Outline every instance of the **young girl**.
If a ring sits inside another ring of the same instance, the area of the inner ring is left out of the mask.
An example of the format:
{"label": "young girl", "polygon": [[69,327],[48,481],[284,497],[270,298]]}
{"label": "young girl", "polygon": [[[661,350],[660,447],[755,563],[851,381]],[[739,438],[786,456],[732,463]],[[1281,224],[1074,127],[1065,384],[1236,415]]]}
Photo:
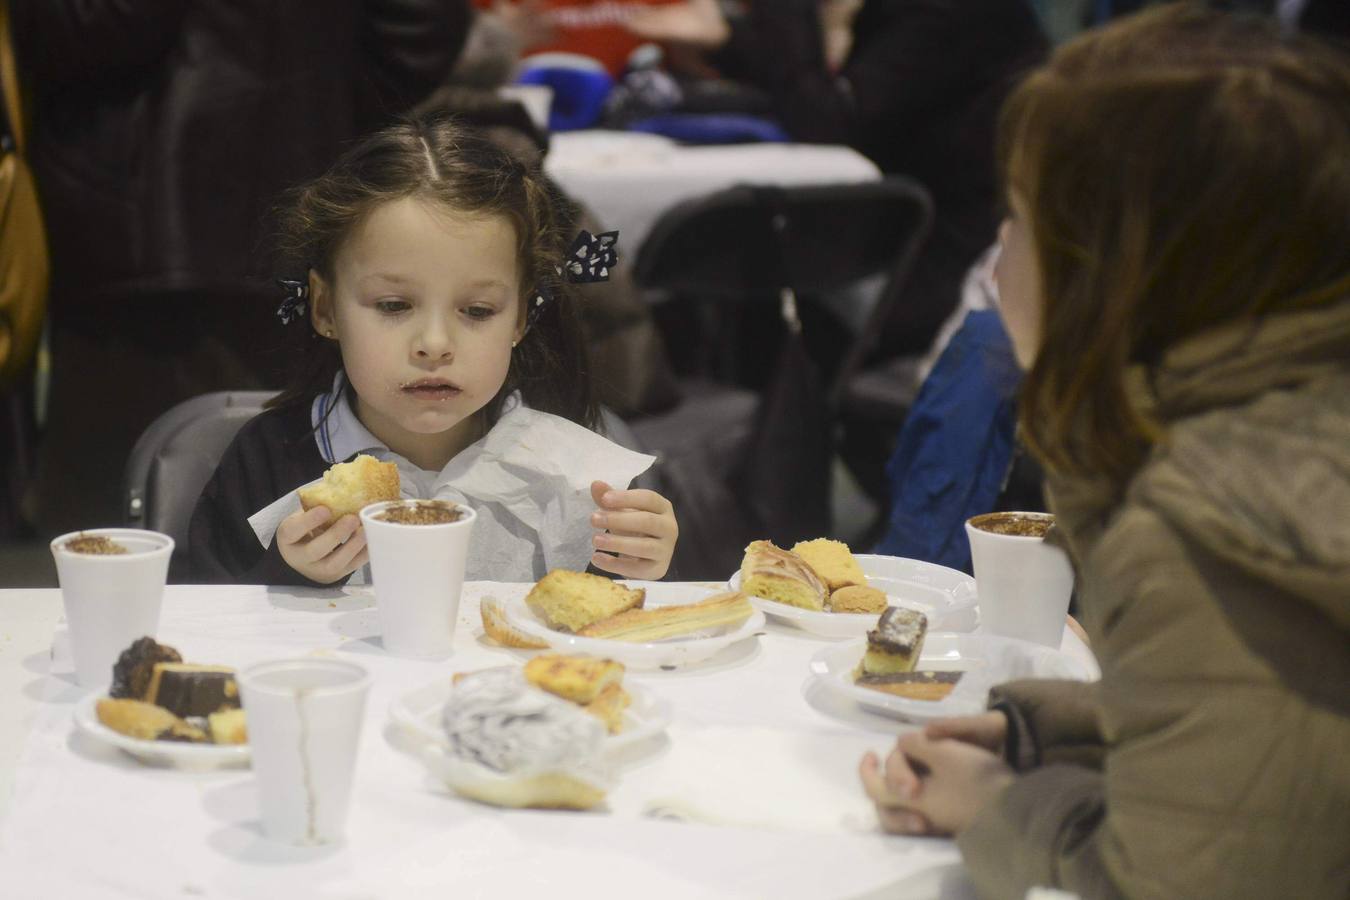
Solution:
{"label": "young girl", "polygon": [[[355,515],[330,522],[327,508],[300,510],[293,490],[320,477],[327,467],[364,451],[399,464],[404,494],[449,496],[469,503],[480,512],[470,552],[469,578],[517,580],[543,576],[545,568],[592,566],[627,577],[654,579],[666,574],[678,531],[671,503],[654,491],[613,489],[607,481],[626,483],[651,462],[590,432],[599,419],[568,279],[574,246],[559,205],[539,174],[448,119],[431,117],[390,127],[351,148],[329,172],[300,190],[282,228],[287,251],[308,265],[307,285],[280,311],[303,345],[296,384],[241,430],[195,508],[188,541],[196,577],[204,581],[326,585],[346,578],[368,561],[364,536]],[[491,515],[478,500],[491,498]]]}
{"label": "young girl", "polygon": [[1022,681],[993,690],[989,714],[939,722],[901,738],[884,763],[869,753],[860,774],[887,830],[907,834],[954,834],[981,896],[1021,898],[1032,885],[1061,886],[1085,897],[1345,897],[1350,869],[1350,269],[1350,65],[1330,47],[1282,34],[1264,20],[1211,13],[1178,3],[1087,35],[1067,46],[1021,86],[1004,109],[1001,154],[1011,200],[998,279],[1007,328],[1027,373],[1020,417],[1024,435],[1047,469],[1058,530],[1077,566],[1083,620],[1104,673],[1099,684]]}

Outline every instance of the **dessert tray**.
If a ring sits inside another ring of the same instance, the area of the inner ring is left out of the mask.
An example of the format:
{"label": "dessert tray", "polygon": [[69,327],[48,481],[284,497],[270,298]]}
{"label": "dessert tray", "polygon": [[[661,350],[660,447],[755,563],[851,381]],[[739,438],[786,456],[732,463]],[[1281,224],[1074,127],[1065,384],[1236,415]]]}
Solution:
{"label": "dessert tray", "polygon": [[1083,660],[1061,650],[1016,639],[975,633],[928,632],[915,670],[960,671],[963,675],[949,695],[937,701],[906,698],[857,685],[854,680],[857,667],[867,648],[866,640],[831,645],[816,654],[811,663],[812,676],[838,696],[880,715],[915,722],[980,713],[985,710],[988,690],[995,685],[1018,678],[1055,678],[1088,681],[1098,676]]}
{"label": "dessert tray", "polygon": [[[507,601],[505,608],[506,618],[510,624],[528,636],[547,643],[554,650],[565,653],[598,656],[613,659],[632,669],[647,669],[677,667],[704,661],[729,646],[752,637],[765,626],[764,613],[757,609],[741,625],[716,627],[676,638],[653,642],[632,642],[612,639],[584,637],[551,629],[531,610],[523,596]],[[646,609],[697,602],[718,591],[682,584],[654,582],[624,582],[629,586],[646,588]]]}
{"label": "dessert tray", "polygon": [[[441,722],[442,712],[452,690],[452,680],[445,678],[403,695],[392,702],[389,708],[389,719],[423,749],[432,748],[446,749],[448,744]],[[672,714],[671,703],[630,680],[625,680],[624,689],[632,699],[624,715],[622,731],[605,738],[606,755],[615,756],[642,742],[663,732],[669,724]]]}
{"label": "dessert tray", "polygon": [[107,697],[102,692],[86,696],[74,709],[74,720],[78,729],[101,742],[119,749],[148,765],[191,770],[207,770],[226,767],[246,766],[251,758],[248,744],[213,744],[139,739],[124,735],[106,726],[99,721],[96,708],[98,701]]}
{"label": "dessert tray", "polygon": [[[955,569],[919,560],[872,554],[854,554],[870,585],[885,593],[889,604],[918,610],[927,616],[930,631],[971,632],[979,622],[975,579]],[[813,611],[750,595],[750,601],[754,606],[776,620],[815,635],[830,638],[862,637],[877,624],[878,613],[841,613]],[[738,570],[727,582],[732,590],[740,590],[741,576]]]}

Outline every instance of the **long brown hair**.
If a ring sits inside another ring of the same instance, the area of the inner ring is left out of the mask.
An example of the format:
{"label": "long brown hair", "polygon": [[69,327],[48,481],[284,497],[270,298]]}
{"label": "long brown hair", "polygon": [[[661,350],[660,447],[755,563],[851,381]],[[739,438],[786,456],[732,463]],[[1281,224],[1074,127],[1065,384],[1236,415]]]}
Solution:
{"label": "long brown hair", "polygon": [[[451,115],[431,113],[407,118],[358,142],[341,156],[328,172],[290,193],[282,211],[280,248],[298,275],[311,268],[332,285],[335,275],[335,260],[347,237],[379,205],[409,197],[426,198],[463,214],[501,216],[511,222],[516,233],[522,304],[532,305],[538,290],[550,298],[537,312],[519,345],[514,349],[504,386],[485,409],[489,425],[497,420],[506,396],[519,389],[527,405],[593,428],[598,419],[587,352],[571,286],[557,274],[573,234],[574,209],[536,168],[528,167],[472,129],[459,125]],[[288,326],[296,333],[297,367],[288,389],[271,403],[275,406],[304,401],[329,388],[342,363],[336,343],[317,339],[306,321]]]}
{"label": "long brown hair", "polygon": [[1039,353],[1024,383],[1020,420],[1024,437],[1034,453],[1054,471],[1127,478],[1164,428],[1130,403],[1126,389],[1127,368],[1152,365],[1176,343],[1220,324],[1339,302],[1350,295],[1350,65],[1337,51],[1312,39],[1285,36],[1267,19],[1211,12],[1187,3],[1144,12],[1068,43],[1022,83],[1005,104],[999,129],[999,155],[1006,186],[1026,201],[1043,285]]}

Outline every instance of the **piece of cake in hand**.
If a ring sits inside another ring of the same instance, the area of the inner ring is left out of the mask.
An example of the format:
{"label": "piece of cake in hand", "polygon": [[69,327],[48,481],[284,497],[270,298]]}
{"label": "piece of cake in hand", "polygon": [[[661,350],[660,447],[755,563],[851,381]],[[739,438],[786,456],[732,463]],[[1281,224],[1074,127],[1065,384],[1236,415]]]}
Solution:
{"label": "piece of cake in hand", "polygon": [[750,595],[814,611],[823,611],[827,592],[825,584],[812,568],[800,557],[778,547],[769,541],[759,540],[747,545],[741,568],[741,590]]}
{"label": "piece of cake in hand", "polygon": [[900,607],[890,607],[882,614],[875,629],[868,632],[866,652],[861,663],[861,675],[888,675],[913,671],[920,656],[927,627],[927,620],[925,615],[916,611]]}
{"label": "piece of cake in hand", "polygon": [[642,606],[645,600],[645,591],[641,589],[630,589],[615,581],[601,576],[564,570],[553,570],[537,582],[526,597],[527,606],[551,629],[576,633],[593,623]]}
{"label": "piece of cake in hand", "polygon": [[392,462],[381,462],[369,455],[361,454],[350,462],[336,464],[325,471],[321,481],[299,488],[296,492],[304,509],[309,510],[317,506],[324,506],[330,509],[333,522],[347,514],[357,514],[367,505],[381,501],[396,500],[400,498],[400,482],[396,464]]}
{"label": "piece of cake in hand", "polygon": [[866,585],[850,585],[833,591],[828,600],[830,611],[838,613],[866,613],[877,614],[885,611],[888,605],[887,597],[884,592]]}
{"label": "piece of cake in hand", "polygon": [[790,550],[803,560],[825,583],[831,592],[847,586],[866,585],[866,577],[847,544],[826,538],[819,538],[814,540],[798,542]]}

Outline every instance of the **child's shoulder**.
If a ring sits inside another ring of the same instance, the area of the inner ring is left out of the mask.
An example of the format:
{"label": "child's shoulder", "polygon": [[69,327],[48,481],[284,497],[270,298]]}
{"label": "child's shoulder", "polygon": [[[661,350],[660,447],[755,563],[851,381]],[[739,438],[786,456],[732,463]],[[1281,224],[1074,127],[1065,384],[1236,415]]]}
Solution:
{"label": "child's shoulder", "polygon": [[292,455],[299,449],[310,447],[317,456],[317,448],[311,416],[312,399],[297,399],[278,406],[267,408],[251,418],[240,427],[234,439],[230,453],[235,454],[253,455],[259,453]]}

